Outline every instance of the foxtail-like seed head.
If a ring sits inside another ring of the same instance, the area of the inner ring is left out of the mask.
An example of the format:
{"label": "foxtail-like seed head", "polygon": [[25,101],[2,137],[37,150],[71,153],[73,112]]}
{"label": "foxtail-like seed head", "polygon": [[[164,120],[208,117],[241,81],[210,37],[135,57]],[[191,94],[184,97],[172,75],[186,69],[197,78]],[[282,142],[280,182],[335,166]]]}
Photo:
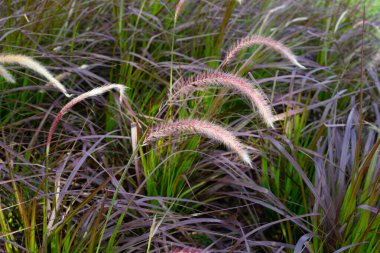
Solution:
{"label": "foxtail-like seed head", "polygon": [[27,56],[18,54],[5,54],[1,55],[0,56],[0,64],[17,64],[29,69],[39,74],[44,77],[49,81],[53,84],[52,85],[62,92],[65,96],[70,97],[71,97],[71,94],[69,94],[64,86],[56,79],[53,76],[42,64],[35,60]]}
{"label": "foxtail-like seed head", "polygon": [[175,18],[174,16],[175,22],[176,22],[178,18],[178,16],[180,12],[183,7],[184,4],[186,0],[179,0],[176,6],[175,13]]}
{"label": "foxtail-like seed head", "polygon": [[239,142],[239,141],[232,133],[221,126],[214,124],[210,122],[201,120],[192,119],[190,120],[181,120],[171,123],[163,124],[157,128],[151,129],[145,139],[144,143],[147,144],[158,138],[162,137],[166,137],[174,134],[178,134],[182,132],[188,132],[204,136],[209,138],[217,142],[223,143],[227,148],[233,151],[247,164],[251,166],[251,160],[247,151],[245,150],[244,145]]}
{"label": "foxtail-like seed head", "polygon": [[66,112],[68,112],[73,106],[82,101],[88,98],[100,95],[112,89],[114,89],[118,90],[120,94],[120,99],[119,97],[120,102],[121,102],[124,96],[124,91],[127,87],[123,85],[119,84],[110,84],[95,88],[78,96],[74,98],[62,108],[55,118],[49,130],[47,141],[47,153],[49,153],[49,149],[52,138],[53,135],[58,124],[60,120]]}
{"label": "foxtail-like seed head", "polygon": [[16,83],[15,79],[14,78],[4,66],[0,65],[0,76],[1,76],[8,82],[12,83]]}
{"label": "foxtail-like seed head", "polygon": [[269,37],[265,37],[256,35],[254,36],[249,36],[242,39],[237,42],[228,50],[224,59],[221,65],[224,66],[229,64],[236,56],[240,51],[246,48],[250,47],[254,45],[264,45],[271,48],[280,53],[291,62],[298,67],[302,69],[306,68],[298,62],[297,58],[290,49],[280,42]]}
{"label": "foxtail-like seed head", "polygon": [[195,90],[208,88],[215,85],[229,88],[234,90],[238,92],[242,95],[249,99],[253,107],[258,108],[259,113],[264,120],[267,125],[274,128],[273,121],[274,123],[274,118],[271,106],[269,105],[267,97],[247,79],[236,76],[236,75],[219,72],[214,73],[210,73],[198,75],[198,76],[181,81],[173,87],[175,92],[175,96],[181,95],[185,95],[195,91]]}

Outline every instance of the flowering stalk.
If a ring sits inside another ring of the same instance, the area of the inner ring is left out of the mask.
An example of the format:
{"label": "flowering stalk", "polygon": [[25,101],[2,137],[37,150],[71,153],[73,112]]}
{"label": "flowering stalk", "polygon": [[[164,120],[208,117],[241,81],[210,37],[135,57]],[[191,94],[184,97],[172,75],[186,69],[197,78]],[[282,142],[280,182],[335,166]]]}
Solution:
{"label": "flowering stalk", "polygon": [[57,126],[59,122],[65,113],[69,111],[73,106],[82,101],[90,97],[97,96],[102,94],[112,89],[116,89],[119,91],[120,95],[120,102],[121,102],[124,95],[124,90],[126,86],[119,84],[109,84],[99,87],[95,88],[78,96],[73,99],[62,108],[55,118],[49,130],[47,141],[47,153],[49,153],[49,149],[51,142],[53,133],[54,133]]}
{"label": "flowering stalk", "polygon": [[273,128],[274,117],[271,108],[265,95],[258,89],[254,88],[250,81],[246,79],[230,74],[224,73],[211,73],[209,74],[203,74],[199,75],[194,78],[187,79],[174,86],[174,90],[176,91],[176,95],[187,94],[197,89],[203,89],[207,88],[212,85],[220,85],[237,91],[249,99],[253,107],[257,107],[259,112],[267,125]]}
{"label": "flowering stalk", "polygon": [[181,132],[189,132],[204,136],[216,141],[222,143],[229,149],[233,151],[246,163],[251,166],[251,161],[247,152],[244,147],[232,133],[224,128],[220,126],[207,121],[192,119],[190,120],[181,120],[171,123],[164,124],[160,126],[149,131],[148,135],[144,142],[145,144],[149,143],[158,138],[163,137],[169,136],[173,134],[177,134]]}
{"label": "flowering stalk", "polygon": [[1,76],[8,82],[12,83],[16,83],[15,79],[14,78],[4,66],[0,65],[0,76]]}
{"label": "flowering stalk", "polygon": [[[24,55],[19,55],[8,54],[4,55],[0,55],[0,64],[17,64],[34,71],[44,77],[49,81],[53,84],[52,85],[62,92],[65,96],[69,97],[72,95],[67,92],[67,91],[65,87],[55,78],[53,76],[46,68],[37,61],[29,57]],[[4,74],[4,72],[1,73]]]}
{"label": "flowering stalk", "polygon": [[221,65],[224,66],[230,63],[236,56],[240,51],[246,48],[250,47],[254,45],[264,45],[269,47],[280,53],[291,62],[302,69],[305,69],[305,67],[299,63],[296,57],[289,48],[280,42],[268,37],[265,37],[256,35],[254,36],[249,36],[242,39],[237,42],[228,50],[226,55]]}
{"label": "flowering stalk", "polygon": [[180,12],[183,7],[184,4],[186,0],[179,0],[176,6],[175,13],[175,15],[174,19],[176,23],[178,16]]}

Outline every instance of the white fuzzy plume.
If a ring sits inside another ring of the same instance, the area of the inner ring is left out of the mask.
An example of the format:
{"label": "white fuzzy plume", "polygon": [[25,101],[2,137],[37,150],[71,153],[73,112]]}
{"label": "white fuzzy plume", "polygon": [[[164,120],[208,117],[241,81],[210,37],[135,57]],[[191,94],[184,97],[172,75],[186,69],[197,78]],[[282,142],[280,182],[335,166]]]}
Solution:
{"label": "white fuzzy plume", "polygon": [[46,68],[37,61],[27,56],[23,55],[16,54],[16,55],[11,54],[8,54],[4,55],[0,55],[0,64],[17,64],[34,71],[44,77],[53,84],[54,88],[55,87],[62,92],[65,96],[69,97],[71,96],[67,91],[65,87],[56,79],[53,76]]}
{"label": "white fuzzy plume", "polygon": [[15,79],[14,78],[4,66],[0,65],[0,76],[1,76],[8,82],[12,83],[16,83]]}

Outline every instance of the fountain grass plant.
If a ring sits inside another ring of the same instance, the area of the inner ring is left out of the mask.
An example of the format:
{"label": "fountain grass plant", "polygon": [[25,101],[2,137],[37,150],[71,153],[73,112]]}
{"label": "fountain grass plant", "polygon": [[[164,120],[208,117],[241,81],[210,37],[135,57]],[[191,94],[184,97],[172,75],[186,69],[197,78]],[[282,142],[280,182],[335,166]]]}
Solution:
{"label": "fountain grass plant", "polygon": [[[380,104],[379,66],[376,61],[379,50],[378,18],[375,1],[366,1],[366,6],[357,1],[291,1],[286,4],[276,1],[133,1],[6,1],[1,9],[0,105],[0,251],[9,252],[337,252],[377,252],[380,248],[379,188]],[[121,101],[113,92],[103,93],[115,87],[124,95]],[[19,66],[28,68],[20,72]]]}

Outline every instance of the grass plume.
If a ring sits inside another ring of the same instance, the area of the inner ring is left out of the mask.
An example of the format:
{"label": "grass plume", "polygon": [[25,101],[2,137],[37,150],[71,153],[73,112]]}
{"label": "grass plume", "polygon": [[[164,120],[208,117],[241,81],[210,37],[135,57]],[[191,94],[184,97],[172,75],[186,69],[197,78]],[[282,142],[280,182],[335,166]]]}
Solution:
{"label": "grass plume", "polygon": [[186,1],[187,0],[179,0],[176,6],[175,12],[175,16],[174,18],[175,22],[177,21],[178,17],[178,16],[180,12],[183,7],[183,6]]}
{"label": "grass plume", "polygon": [[[53,84],[52,85],[62,92],[65,96],[70,97],[72,95],[68,93],[66,89],[62,84],[62,83],[55,78],[54,77],[42,64],[28,56],[17,54],[2,54],[4,55],[0,55],[0,64],[17,64],[24,67],[32,70],[44,77],[49,81]],[[2,74],[4,74],[3,71]]]}
{"label": "grass plume", "polygon": [[[40,62],[73,96],[66,101],[56,88],[32,85],[32,79],[42,86],[52,84],[44,76],[17,64],[0,64],[16,83],[12,84],[0,76],[0,248],[0,252],[153,252],[191,253],[212,252],[378,252],[380,248],[379,190],[380,172],[379,141],[380,111],[379,57],[375,54],[379,48],[378,17],[379,1],[340,1],[336,8],[330,8],[332,1],[244,1],[240,6],[237,0],[215,1],[174,0],[170,1],[79,1],[7,0],[1,10],[1,54],[25,54]],[[251,159],[253,170],[230,148],[192,130],[182,130],[141,146],[151,129],[180,120],[199,119],[217,124],[229,131],[237,138]],[[180,92],[187,95],[175,96],[176,85],[194,79],[199,74],[222,72],[240,77],[269,98],[267,102],[276,118],[275,129],[267,129],[259,110],[236,88],[217,83],[207,83],[185,87]],[[288,46],[307,70],[302,70],[269,46],[253,45],[237,53],[224,69],[220,66],[230,46],[248,35],[268,36]],[[91,89],[112,83],[121,83],[132,90],[125,90],[126,96],[120,105],[118,90],[113,89],[101,95],[81,101],[62,115],[50,140],[50,153],[46,153],[48,132],[58,113],[68,102]],[[39,94],[36,90],[53,91],[54,96]],[[85,69],[77,69],[84,63],[90,66]],[[179,1],[183,4],[174,15]],[[109,101],[114,108],[106,108]],[[89,111],[94,117],[85,117]]]}
{"label": "grass plume", "polygon": [[[72,73],[70,72],[64,71],[66,72],[63,72],[55,76],[54,78],[59,81],[64,81],[62,80],[66,79],[72,75]],[[85,69],[89,66],[88,65],[84,64],[82,65],[77,69]],[[53,83],[49,81],[49,82],[46,83],[45,86],[54,86],[54,83]]]}
{"label": "grass plume", "polygon": [[16,83],[16,80],[14,78],[4,66],[0,65],[0,76],[1,76],[8,82],[12,83]]}
{"label": "grass plume", "polygon": [[73,99],[62,108],[55,118],[50,128],[48,133],[47,144],[47,153],[49,153],[49,149],[52,138],[52,136],[60,120],[66,112],[68,112],[73,106],[82,101],[88,98],[100,95],[112,89],[115,89],[119,91],[120,95],[120,102],[121,102],[124,95],[124,90],[126,86],[119,84],[109,84],[99,87],[95,88],[78,96]]}
{"label": "grass plume", "polygon": [[256,35],[254,36],[249,36],[242,39],[237,42],[228,50],[224,59],[222,63],[222,66],[229,64],[236,56],[240,51],[246,48],[250,47],[254,45],[264,45],[271,48],[280,53],[291,62],[295,65],[302,69],[306,68],[298,62],[297,58],[290,49],[280,42],[269,37],[265,37]]}
{"label": "grass plume", "polygon": [[173,88],[175,89],[176,95],[187,94],[197,89],[202,89],[207,88],[211,85],[220,85],[237,91],[249,99],[253,107],[256,107],[267,125],[273,128],[274,117],[271,108],[265,95],[258,89],[254,88],[250,81],[246,79],[230,74],[223,73],[208,73],[199,75],[193,78],[190,78],[181,82]]}
{"label": "grass plume", "polygon": [[211,139],[222,143],[229,149],[233,151],[246,163],[251,166],[251,161],[247,152],[244,147],[232,133],[224,128],[220,126],[207,121],[193,119],[189,120],[181,120],[171,123],[164,124],[158,127],[151,130],[143,143],[149,143],[158,138],[168,136],[182,132],[189,132],[205,136]]}

